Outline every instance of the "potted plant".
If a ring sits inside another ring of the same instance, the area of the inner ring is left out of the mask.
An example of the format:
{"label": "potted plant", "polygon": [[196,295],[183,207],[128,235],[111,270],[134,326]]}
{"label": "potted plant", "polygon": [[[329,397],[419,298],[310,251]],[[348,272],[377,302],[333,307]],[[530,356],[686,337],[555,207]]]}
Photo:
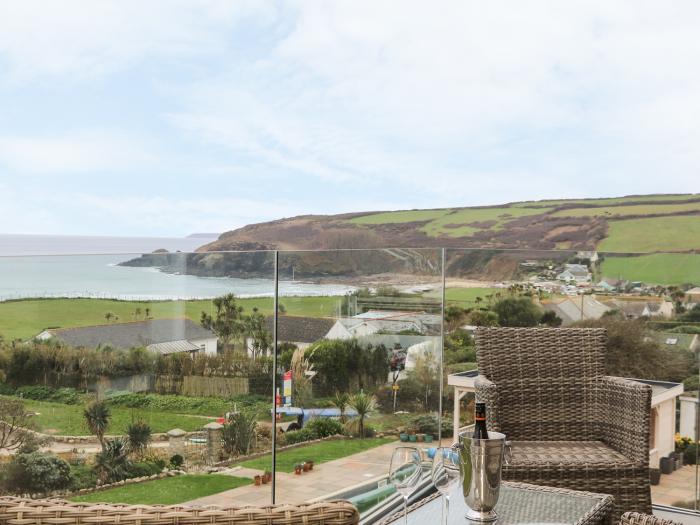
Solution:
{"label": "potted plant", "polygon": [[424,439],[426,443],[432,443],[433,441],[433,435],[431,434],[425,434],[425,438]]}
{"label": "potted plant", "polygon": [[272,477],[272,475],[270,471],[268,470],[266,470],[263,475],[264,478],[263,483],[268,483],[271,481]]}
{"label": "potted plant", "polygon": [[298,463],[294,465],[294,471],[295,475],[301,475],[301,474],[303,467],[301,463]]}
{"label": "potted plant", "polygon": [[657,468],[650,468],[650,484],[653,485],[658,485],[660,482],[661,471]]}
{"label": "potted plant", "polygon": [[255,475],[254,478],[255,486],[260,486],[262,482],[262,478],[261,475]]}
{"label": "potted plant", "polygon": [[306,464],[307,463],[309,465],[309,469],[310,471],[313,470],[314,465],[314,461],[312,460],[307,460]]}
{"label": "potted plant", "polygon": [[409,441],[412,442],[417,442],[417,438],[416,434],[409,434]]}
{"label": "potted plant", "polygon": [[309,461],[306,461],[302,463],[302,467],[304,472],[308,472],[310,470],[310,466],[308,462]]}
{"label": "potted plant", "polygon": [[400,441],[403,442],[407,442],[409,441],[409,437],[408,433],[403,433],[403,432],[399,434]]}
{"label": "potted plant", "polygon": [[416,435],[418,443],[419,442],[424,442],[425,434],[421,433],[417,433]]}

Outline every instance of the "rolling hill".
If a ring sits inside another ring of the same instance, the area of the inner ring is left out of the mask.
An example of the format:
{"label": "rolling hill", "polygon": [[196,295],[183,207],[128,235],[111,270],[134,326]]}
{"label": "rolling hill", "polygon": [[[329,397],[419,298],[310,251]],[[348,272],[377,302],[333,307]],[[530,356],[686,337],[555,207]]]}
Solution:
{"label": "rolling hill", "polygon": [[295,250],[387,247],[404,248],[427,247],[558,249],[597,249],[610,252],[649,253],[664,251],[687,252],[700,249],[700,194],[679,194],[675,195],[647,195],[600,199],[530,201],[497,206],[373,212],[320,216],[314,215],[300,216],[251,225],[222,234],[218,240],[202,247],[199,251],[238,250],[254,245],[274,249]]}

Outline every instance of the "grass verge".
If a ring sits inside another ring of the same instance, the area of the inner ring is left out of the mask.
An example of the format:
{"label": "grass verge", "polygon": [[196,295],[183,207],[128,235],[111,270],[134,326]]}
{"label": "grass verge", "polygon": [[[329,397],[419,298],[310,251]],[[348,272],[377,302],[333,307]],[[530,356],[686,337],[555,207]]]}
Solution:
{"label": "grass verge", "polygon": [[[277,470],[284,472],[293,472],[295,464],[309,460],[313,460],[316,465],[355,454],[395,441],[395,438],[368,438],[366,439],[354,439],[330,440],[279,452],[277,456]],[[242,462],[240,465],[247,468],[266,470],[270,469],[271,455]]]}
{"label": "grass verge", "polygon": [[250,479],[225,475],[209,474],[207,475],[185,475],[132,484],[89,494],[74,497],[69,501],[95,503],[99,502],[108,503],[137,504],[161,504],[170,505],[177,504],[247,485],[251,483]]}

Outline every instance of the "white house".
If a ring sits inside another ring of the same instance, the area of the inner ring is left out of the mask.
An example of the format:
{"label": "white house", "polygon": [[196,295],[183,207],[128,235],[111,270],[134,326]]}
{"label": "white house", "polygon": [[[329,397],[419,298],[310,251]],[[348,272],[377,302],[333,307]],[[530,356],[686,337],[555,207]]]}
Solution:
{"label": "white house", "polygon": [[370,311],[348,318],[338,319],[326,335],[326,339],[349,339],[383,333],[388,334],[397,334],[410,332],[416,334],[432,335],[439,334],[440,316],[421,312],[404,312],[377,310]]}
{"label": "white house", "polygon": [[557,280],[579,284],[588,284],[591,280],[591,274],[586,266],[579,264],[565,264],[562,272],[557,275]]}
{"label": "white house", "polygon": [[599,257],[597,251],[578,251],[576,257],[579,259],[584,260],[588,260],[591,262],[589,263],[594,263],[598,261]]}
{"label": "white house", "polygon": [[[638,381],[650,385],[652,390],[650,433],[650,448],[649,455],[651,467],[658,467],[660,458],[666,456],[675,450],[676,408],[676,400],[683,392],[683,385],[678,383],[634,379]],[[448,385],[454,387],[453,426],[454,436],[465,429],[460,423],[460,402],[468,394],[475,392],[474,383],[478,373],[477,369],[465,372],[448,375]]]}
{"label": "white house", "polygon": [[178,352],[217,354],[217,337],[213,332],[188,319],[161,319],[122,323],[114,323],[94,326],[44,330],[34,338],[41,340],[56,340],[73,347],[86,348],[95,348],[107,346],[120,349],[145,348],[165,355]]}

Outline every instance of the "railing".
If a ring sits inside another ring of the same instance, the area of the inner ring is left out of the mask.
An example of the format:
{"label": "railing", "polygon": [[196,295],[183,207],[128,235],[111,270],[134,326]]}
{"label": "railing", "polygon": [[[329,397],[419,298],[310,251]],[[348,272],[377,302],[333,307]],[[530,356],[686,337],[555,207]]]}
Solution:
{"label": "railing", "polygon": [[[472,335],[475,324],[608,324],[619,342],[641,330],[644,353],[637,356],[613,349],[607,364],[612,372],[673,383],[660,397],[652,418],[656,462],[674,452],[676,430],[692,428],[697,442],[697,369],[700,335],[695,334],[698,321],[680,309],[690,310],[700,297],[687,292],[700,285],[700,255],[691,253],[657,255],[600,253],[597,262],[584,261],[576,251],[509,250],[470,250],[431,248],[406,250],[353,250],[201,253],[195,254],[131,254],[40,257],[0,257],[0,333],[3,337],[5,392],[22,396],[45,431],[62,433],[61,410],[80,420],[80,411],[45,399],[28,399],[29,386],[77,389],[82,404],[91,396],[83,391],[101,377],[115,379],[138,374],[223,378],[246,377],[249,394],[231,396],[217,404],[204,396],[199,408],[180,398],[168,401],[182,405],[114,406],[115,420],[123,417],[123,410],[150,423],[156,432],[167,431],[162,425],[191,425],[186,430],[201,428],[196,418],[221,416],[236,409],[266,411],[275,397],[280,403],[308,409],[332,405],[336,393],[354,395],[362,390],[375,396],[378,404],[365,421],[374,432],[387,438],[352,438],[354,454],[346,455],[341,446],[311,444],[304,448],[317,466],[300,477],[291,474],[285,436],[271,431],[279,422],[260,415],[261,434],[252,451],[268,453],[253,464],[276,474],[273,485],[240,489],[241,503],[259,501],[262,493],[273,502],[295,502],[343,493],[348,487],[371,487],[387,468],[391,442],[404,433],[428,434],[436,446],[449,430],[468,426],[472,399],[445,371],[460,372],[477,368]],[[698,461],[660,477],[662,490],[651,487],[656,502],[668,505],[680,503],[698,510]],[[123,352],[117,349],[185,341],[196,355],[188,363],[176,355]],[[567,264],[582,264],[587,270],[579,281],[565,281]],[[364,509],[367,519],[387,512],[393,501],[390,497],[373,508]],[[12,346],[11,340],[29,341],[40,335],[44,342]],[[506,303],[516,308],[514,320],[498,307]],[[20,366],[21,349],[30,349],[27,367]],[[687,385],[682,408],[677,394],[684,379]],[[235,305],[216,300],[230,293],[235,294]],[[686,459],[692,459],[694,445],[687,445]],[[294,422],[291,415],[282,421],[285,428]],[[55,343],[66,348],[57,358]],[[438,418],[450,424],[430,423]],[[346,432],[358,433],[351,424]]]}

